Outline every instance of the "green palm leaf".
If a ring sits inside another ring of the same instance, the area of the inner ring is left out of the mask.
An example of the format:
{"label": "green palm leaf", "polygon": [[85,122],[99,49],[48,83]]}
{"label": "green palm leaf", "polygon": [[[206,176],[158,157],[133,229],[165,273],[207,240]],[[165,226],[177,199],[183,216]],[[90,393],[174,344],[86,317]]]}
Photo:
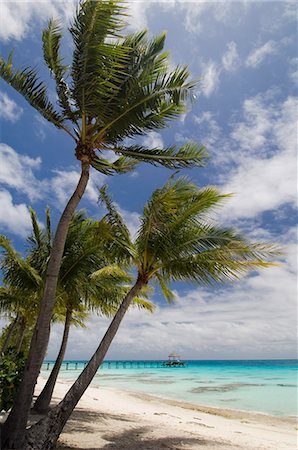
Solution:
{"label": "green palm leaf", "polygon": [[18,70],[14,71],[12,65],[12,55],[10,55],[7,64],[0,56],[0,76],[26,99],[30,104],[33,107],[47,120],[54,124],[57,128],[65,128],[63,122],[63,118],[54,108],[53,104],[48,99],[46,85],[38,79],[36,70],[30,68],[26,68],[22,70]]}
{"label": "green palm leaf", "polygon": [[207,152],[203,146],[199,147],[196,143],[187,143],[181,147],[173,146],[161,149],[156,148],[148,149],[141,146],[134,145],[129,147],[116,147],[113,149],[116,153],[120,153],[125,156],[133,158],[139,162],[141,161],[153,164],[154,165],[161,165],[168,168],[173,169],[185,168],[193,165],[202,166],[206,164]]}
{"label": "green palm leaf", "polygon": [[72,73],[73,83],[72,90],[72,94],[81,112],[93,116],[98,110],[98,98],[104,104],[107,93],[111,91],[115,86],[115,82],[118,78],[118,74],[122,67],[126,54],[124,47],[117,46],[111,40],[107,42],[107,38],[114,38],[119,36],[119,32],[123,27],[124,8],[120,4],[113,0],[107,1],[87,1],[81,4],[74,21],[73,25],[70,30],[74,41],[75,47],[73,56]]}
{"label": "green palm leaf", "polygon": [[47,28],[43,32],[42,37],[44,58],[46,63],[49,68],[52,75],[56,82],[56,89],[57,91],[59,104],[63,111],[64,116],[70,119],[75,119],[76,115],[70,105],[71,98],[70,97],[70,91],[65,79],[68,67],[62,64],[62,59],[60,55],[60,43],[62,36],[62,32],[58,22],[53,19],[49,21]]}
{"label": "green palm leaf", "polygon": [[137,160],[126,156],[122,156],[116,160],[117,161],[112,162],[100,157],[95,157],[91,160],[91,164],[93,168],[102,173],[106,175],[111,175],[129,172],[133,170],[138,162]]}

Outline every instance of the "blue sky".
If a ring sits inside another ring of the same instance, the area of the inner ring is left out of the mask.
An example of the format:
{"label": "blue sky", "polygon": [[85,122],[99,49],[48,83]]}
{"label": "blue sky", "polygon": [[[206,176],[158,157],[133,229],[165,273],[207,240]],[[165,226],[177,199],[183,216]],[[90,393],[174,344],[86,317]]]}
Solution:
{"label": "blue sky", "polygon": [[[231,286],[214,290],[188,285],[174,285],[178,299],[174,305],[166,305],[158,291],[154,296],[159,308],[154,315],[132,310],[126,318],[109,354],[110,358],[164,358],[171,350],[177,350],[186,358],[222,359],[227,358],[288,358],[296,356],[296,267],[297,137],[297,8],[294,2],[186,2],[177,0],[160,2],[130,2],[129,32],[146,27],[154,34],[167,30],[167,47],[171,52],[171,65],[188,63],[193,78],[200,80],[194,102],[185,116],[169,125],[163,132],[151,132],[141,139],[148,145],[182,144],[189,139],[204,143],[211,157],[207,168],[184,171],[200,186],[210,184],[218,186],[223,192],[236,194],[219,213],[219,221],[238,227],[253,239],[279,242],[286,250],[284,265],[253,275]],[[15,92],[0,79],[0,232],[9,236],[18,250],[25,251],[30,222],[27,207],[31,204],[38,212],[41,220],[46,204],[51,207],[53,217],[57,220],[78,178],[79,166],[74,157],[72,142],[67,136],[46,122]],[[35,65],[49,85],[50,98],[56,102],[55,91],[42,60],[40,32],[50,17],[60,17],[66,29],[74,10],[75,1],[2,1],[0,7],[0,34],[1,54],[6,57],[10,50],[14,51],[15,64],[20,66]],[[81,204],[93,217],[100,217],[102,212],[97,205],[97,187],[107,182],[120,209],[132,232],[136,231],[141,210],[154,188],[163,185],[171,171],[142,164],[133,173],[109,178],[94,172],[84,199]],[[109,322],[96,316],[89,319],[88,330],[74,329],[71,334],[67,358],[87,358],[94,349]],[[49,358],[55,357],[61,336],[61,327],[54,326],[48,353]],[[71,42],[67,30],[63,49],[66,60],[71,58]]]}

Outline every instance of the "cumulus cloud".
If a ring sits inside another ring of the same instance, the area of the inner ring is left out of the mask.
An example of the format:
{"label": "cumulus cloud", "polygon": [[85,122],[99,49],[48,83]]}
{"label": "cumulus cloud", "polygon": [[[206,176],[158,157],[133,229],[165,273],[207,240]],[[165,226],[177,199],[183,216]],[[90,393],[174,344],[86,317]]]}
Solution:
{"label": "cumulus cloud", "polygon": [[15,122],[20,118],[23,112],[23,109],[16,104],[14,100],[13,100],[5,93],[0,91],[0,118],[7,120],[14,123]]}
{"label": "cumulus cloud", "polygon": [[21,40],[32,30],[32,26],[34,26],[46,23],[49,18],[54,17],[60,18],[63,23],[67,22],[73,16],[77,2],[74,0],[54,0],[50,1],[46,0],[42,0],[37,2],[22,0],[16,1],[12,0],[2,0],[1,3],[0,28],[0,39],[5,41],[12,39]]}
{"label": "cumulus cloud", "polygon": [[28,196],[31,202],[41,198],[42,198],[45,187],[44,183],[38,180],[33,172],[39,169],[41,164],[41,158],[32,158],[28,156],[19,154],[11,147],[2,143],[0,145],[0,183],[12,188]]}
{"label": "cumulus cloud", "polygon": [[215,150],[214,148],[217,142],[220,140],[221,130],[213,115],[210,111],[204,111],[199,115],[193,115],[193,120],[198,127],[198,134],[200,137],[200,141],[203,142],[205,147],[207,148],[209,152]]}
{"label": "cumulus cloud", "polygon": [[[58,170],[53,170],[54,174],[53,178],[48,181],[61,207],[64,207],[72,194],[79,180],[80,176],[79,171],[73,170],[66,171]],[[92,170],[90,176],[88,184],[86,189],[85,198],[92,202],[97,202],[98,198],[98,189],[104,182],[106,177],[98,172]]]}
{"label": "cumulus cloud", "polygon": [[121,207],[120,205],[116,204],[117,209],[122,216],[126,225],[128,228],[130,232],[131,236],[133,240],[136,238],[140,225],[140,214],[136,212],[127,210],[127,209]]}
{"label": "cumulus cloud", "polygon": [[218,23],[226,25],[238,23],[249,8],[249,5],[245,2],[237,2],[237,9],[231,1],[224,2],[216,1],[216,0],[207,2],[205,1],[201,1],[191,2],[183,0],[177,0],[169,3],[177,9],[178,5],[185,14],[184,24],[187,31],[198,34],[204,31],[207,25],[210,26],[210,20],[214,20],[214,24],[218,24]]}
{"label": "cumulus cloud", "polygon": [[163,148],[163,141],[161,135],[157,132],[153,131],[149,131],[145,137],[144,138],[142,143],[145,147],[150,148]]}
{"label": "cumulus cloud", "polygon": [[206,63],[202,63],[202,93],[207,97],[208,97],[216,91],[219,85],[220,81],[219,74],[220,76],[220,68],[214,61],[210,61]]}
{"label": "cumulus cloud", "polygon": [[238,165],[225,176],[222,188],[225,192],[234,192],[235,196],[230,201],[222,213],[224,218],[252,218],[263,212],[273,210],[287,204],[296,207],[297,197],[297,173],[296,169],[297,159],[297,111],[298,103],[296,98],[288,97],[283,103],[267,105],[265,98],[255,97],[244,102],[244,121],[235,125],[231,137],[240,148],[239,156],[234,160]]}
{"label": "cumulus cloud", "polygon": [[224,54],[222,58],[222,61],[223,67],[226,71],[231,72],[235,71],[238,67],[240,63],[240,59],[238,54],[236,42],[232,41],[227,44],[227,50]]}
{"label": "cumulus cloud", "polygon": [[290,59],[290,67],[289,74],[288,74],[290,79],[296,87],[297,85],[298,87],[298,59],[297,57]]}
{"label": "cumulus cloud", "polygon": [[263,60],[269,55],[274,54],[276,53],[278,49],[278,45],[275,41],[271,40],[261,46],[251,51],[251,52],[248,56],[245,62],[246,66],[249,67],[255,68],[262,63]]}
{"label": "cumulus cloud", "polygon": [[[53,203],[53,195],[56,200],[56,205],[60,208],[64,206],[70,197],[80,177],[80,172],[74,169],[64,170],[52,170],[53,176],[49,178],[44,178],[40,179],[36,176],[36,172],[40,169],[42,161],[40,157],[34,158],[17,153],[14,149],[7,145],[2,143],[0,146],[0,184],[15,190],[19,193],[28,197],[30,204],[42,199],[50,199]],[[102,185],[107,177],[91,169],[90,177],[85,196],[90,202],[97,202],[98,196],[98,187]]]}
{"label": "cumulus cloud", "polygon": [[26,204],[22,203],[16,204],[13,201],[12,195],[6,190],[0,189],[0,222],[1,232],[10,232],[19,235],[23,237],[27,236],[31,228],[30,215]]}

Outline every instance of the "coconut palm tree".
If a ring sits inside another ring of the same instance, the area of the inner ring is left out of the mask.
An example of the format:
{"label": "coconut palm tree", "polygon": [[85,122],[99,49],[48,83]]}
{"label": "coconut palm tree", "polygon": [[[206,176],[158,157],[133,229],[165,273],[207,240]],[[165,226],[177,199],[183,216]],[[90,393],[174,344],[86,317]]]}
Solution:
{"label": "coconut palm tree", "polygon": [[[56,85],[59,107],[58,111],[48,98],[47,87],[38,77],[34,68],[14,69],[11,54],[6,61],[0,56],[0,76],[23,96],[43,117],[68,135],[74,141],[75,155],[81,166],[81,177],[63,212],[57,228],[47,268],[43,296],[22,382],[13,407],[2,431],[2,438],[8,447],[21,447],[34,388],[48,343],[50,318],[53,310],[60,266],[68,228],[72,216],[87,186],[91,166],[98,171],[106,174],[123,173],[133,169],[135,164],[142,161],[171,168],[201,166],[206,156],[204,150],[191,142],[178,149],[174,146],[161,149],[144,147],[138,144],[126,145],[128,140],[151,130],[166,127],[169,121],[185,112],[185,103],[192,94],[195,84],[189,81],[189,74],[186,67],[179,66],[171,72],[168,68],[168,54],[164,51],[165,33],[149,41],[146,30],[123,38],[120,33],[124,26],[125,8],[118,0],[81,1],[70,30],[74,45],[73,58],[71,65],[66,64],[60,53],[61,29],[57,21],[51,20],[42,35],[44,58]],[[119,157],[113,162],[106,156],[113,153]]]}
{"label": "coconut palm tree", "polygon": [[[60,403],[49,412],[47,416],[31,427],[27,434],[25,450],[52,450],[67,420],[96,373],[106,354],[125,314],[134,297],[150,282],[154,280],[158,282],[167,300],[171,301],[174,297],[169,286],[169,281],[191,281],[200,285],[211,286],[218,283],[229,282],[236,279],[252,270],[273,265],[267,259],[278,254],[276,246],[260,243],[251,243],[233,229],[219,226],[210,219],[210,214],[227,196],[221,194],[214,188],[201,189],[185,178],[175,180],[171,178],[164,187],[155,191],[144,209],[140,227],[135,244],[127,239],[127,246],[130,250],[133,263],[137,271],[135,282],[123,300],[107,331],[90,361]],[[117,213],[105,189],[100,193],[108,209],[111,218],[117,218]],[[95,280],[102,275],[100,270],[92,275]]]}
{"label": "coconut palm tree", "polygon": [[11,317],[11,322],[5,332],[6,334],[2,349],[4,353],[12,343],[17,353],[21,352],[25,336],[27,342],[36,320],[38,307],[40,300],[42,285],[42,279],[41,275],[30,263],[28,259],[24,258],[14,249],[9,240],[4,236],[0,236],[0,266],[3,276],[3,284],[0,288],[0,312],[6,314]]}
{"label": "coconut palm tree", "polygon": [[9,347],[13,347],[18,355],[21,351],[26,354],[28,340],[36,321],[36,305],[34,297],[29,297],[24,299],[24,292],[19,289],[15,289],[5,286],[0,286],[0,313],[9,320],[8,326],[3,330],[1,338],[2,342],[1,352],[5,353]]}

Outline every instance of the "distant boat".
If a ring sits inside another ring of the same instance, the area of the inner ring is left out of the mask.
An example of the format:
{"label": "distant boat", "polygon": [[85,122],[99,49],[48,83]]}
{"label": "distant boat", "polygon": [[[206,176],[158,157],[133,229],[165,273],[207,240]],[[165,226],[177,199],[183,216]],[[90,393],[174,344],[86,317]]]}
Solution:
{"label": "distant boat", "polygon": [[173,352],[169,355],[168,356],[168,361],[163,362],[162,365],[164,367],[182,367],[186,366],[186,363],[180,360],[180,355],[174,352]]}

